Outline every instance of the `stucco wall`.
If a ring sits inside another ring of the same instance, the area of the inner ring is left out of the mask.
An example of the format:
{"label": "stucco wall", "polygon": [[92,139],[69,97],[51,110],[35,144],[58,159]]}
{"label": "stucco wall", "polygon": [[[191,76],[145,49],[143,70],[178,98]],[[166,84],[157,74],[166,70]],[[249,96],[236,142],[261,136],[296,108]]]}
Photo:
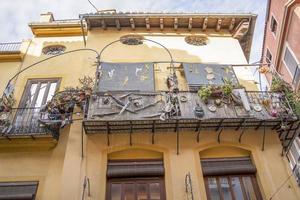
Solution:
{"label": "stucco wall", "polygon": [[[81,121],[75,121],[70,127],[63,130],[56,148],[40,148],[39,141],[29,141],[32,143],[37,142],[29,148],[16,148],[16,150],[8,150],[9,141],[0,153],[0,181],[40,180],[40,184],[38,189],[37,200],[68,199],[77,200],[81,199],[83,187],[83,180],[85,176],[90,177],[91,189],[91,196],[85,199],[98,199],[103,200],[105,196],[106,180],[106,167],[108,153],[133,148],[156,151],[162,153],[166,170],[165,176],[167,200],[180,200],[185,199],[184,177],[189,170],[192,176],[195,199],[206,199],[205,189],[201,169],[199,151],[215,146],[236,146],[250,151],[254,162],[258,169],[258,178],[264,197],[269,197],[290,173],[285,158],[280,156],[281,148],[277,135],[272,132],[267,133],[265,151],[260,150],[262,143],[262,131],[247,131],[243,137],[242,144],[238,143],[239,133],[232,130],[224,131],[221,144],[217,143],[215,131],[201,132],[200,143],[196,143],[195,132],[180,132],[180,154],[176,155],[176,134],[155,134],[155,144],[151,145],[150,133],[133,133],[133,146],[129,145],[129,134],[111,135],[111,146],[106,145],[106,135],[83,135],[83,141]],[[122,31],[95,29],[87,35],[87,48],[97,49],[99,51],[106,45],[124,35],[137,32],[148,38],[162,43],[171,51],[175,61],[198,62],[208,62],[228,64],[246,64],[246,60],[238,41],[232,38],[225,32],[207,32],[209,40],[208,46],[196,47],[188,45],[184,42],[184,37],[189,32],[170,32],[166,30],[162,33],[156,34],[142,30],[134,32],[130,30],[122,29]],[[31,78],[43,78],[56,77],[61,78],[60,90],[67,86],[78,86],[78,79],[84,75],[94,76],[96,66],[93,66],[96,54],[90,51],[80,51],[49,60],[21,74],[16,83],[16,97],[18,101],[21,97],[27,80]],[[140,46],[127,46],[116,43],[104,52],[102,61],[121,62],[156,61],[169,61],[168,55],[161,47],[147,42]],[[23,63],[22,69],[31,64],[47,57],[41,54],[42,48],[50,44],[62,44],[66,46],[68,51],[83,48],[82,37],[53,37],[49,38],[33,38]],[[292,200],[300,198],[299,189],[295,187],[295,180],[291,179],[278,194],[277,199],[287,198]],[[253,80],[247,67],[235,69],[240,79],[249,87],[253,87]],[[141,156],[141,150],[136,155],[129,153],[130,157]],[[20,141],[20,147],[24,143],[28,143],[28,140]],[[83,157],[80,149],[83,145]],[[226,155],[232,155],[231,150]],[[4,73],[13,73],[8,70]],[[126,153],[121,155],[126,158]],[[160,84],[166,84],[162,80]]]}

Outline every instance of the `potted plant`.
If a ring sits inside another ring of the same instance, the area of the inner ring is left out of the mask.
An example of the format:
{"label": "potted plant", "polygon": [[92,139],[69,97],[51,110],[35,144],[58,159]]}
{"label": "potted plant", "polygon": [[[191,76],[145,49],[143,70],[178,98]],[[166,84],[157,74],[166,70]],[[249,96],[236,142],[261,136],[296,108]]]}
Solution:
{"label": "potted plant", "polygon": [[224,96],[229,97],[231,94],[234,87],[232,83],[229,79],[224,79],[224,85],[222,86],[223,94]]}
{"label": "potted plant", "polygon": [[212,92],[212,87],[210,86],[205,86],[201,87],[198,91],[198,95],[204,102],[206,105],[208,102],[208,98],[211,96]]}

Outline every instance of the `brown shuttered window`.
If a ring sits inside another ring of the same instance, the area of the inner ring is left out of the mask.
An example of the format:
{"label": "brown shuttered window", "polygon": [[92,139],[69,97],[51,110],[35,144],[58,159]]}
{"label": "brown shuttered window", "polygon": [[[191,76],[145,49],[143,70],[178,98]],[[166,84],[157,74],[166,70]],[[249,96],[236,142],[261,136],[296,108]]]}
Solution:
{"label": "brown shuttered window", "polygon": [[206,159],[202,159],[201,162],[203,174],[204,176],[207,195],[208,200],[262,200],[262,198],[257,182],[255,175],[256,171],[255,167],[252,163],[250,157],[243,157],[241,158],[228,158]]}
{"label": "brown shuttered window", "polygon": [[107,183],[106,200],[165,200],[164,171],[163,160],[109,160],[107,167]]}
{"label": "brown shuttered window", "polygon": [[108,178],[118,178],[139,177],[159,176],[163,176],[164,174],[164,170],[163,161],[161,160],[137,160],[133,161],[125,160],[113,160],[108,162],[107,175]]}
{"label": "brown shuttered window", "polygon": [[35,200],[38,184],[38,182],[4,182],[0,183],[0,200]]}
{"label": "brown shuttered window", "polygon": [[203,174],[205,176],[223,175],[238,174],[252,174],[256,173],[256,169],[254,165],[252,163],[250,157],[242,157],[240,158],[219,158],[213,159],[215,158],[209,159],[202,159],[201,162]]}

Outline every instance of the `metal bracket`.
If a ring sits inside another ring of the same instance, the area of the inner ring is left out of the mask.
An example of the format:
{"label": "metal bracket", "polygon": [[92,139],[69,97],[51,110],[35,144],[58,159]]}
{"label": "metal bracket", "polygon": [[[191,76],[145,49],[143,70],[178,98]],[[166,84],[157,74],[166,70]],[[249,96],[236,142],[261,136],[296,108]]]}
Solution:
{"label": "metal bracket", "polygon": [[265,147],[265,143],[266,129],[266,122],[264,121],[260,121],[263,122],[263,140],[262,147],[262,151],[264,151]]}
{"label": "metal bracket", "polygon": [[110,140],[109,136],[110,132],[109,122],[106,122],[107,132],[107,145],[110,146]]}
{"label": "metal bracket", "polygon": [[198,125],[197,130],[198,128],[197,137],[197,141],[199,144],[199,140],[201,129],[201,122],[202,122],[200,119]]}
{"label": "metal bracket", "polygon": [[176,120],[176,138],[177,146],[176,144],[177,150],[177,155],[179,155],[179,133],[178,120]]}
{"label": "metal bracket", "polygon": [[155,120],[153,120],[152,129],[152,144],[154,144],[154,143],[155,137],[154,139],[155,135]]}
{"label": "metal bracket", "polygon": [[244,120],[243,128],[239,137],[239,143],[241,143],[241,140],[244,133],[246,129],[246,120]]}
{"label": "metal bracket", "polygon": [[218,143],[220,143],[220,137],[223,130],[223,125],[219,131],[217,141],[218,139]]}

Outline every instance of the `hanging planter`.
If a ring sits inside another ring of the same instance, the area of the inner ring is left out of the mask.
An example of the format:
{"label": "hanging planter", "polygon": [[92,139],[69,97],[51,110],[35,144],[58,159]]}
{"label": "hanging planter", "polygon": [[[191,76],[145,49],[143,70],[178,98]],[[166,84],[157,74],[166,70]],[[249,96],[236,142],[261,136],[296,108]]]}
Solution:
{"label": "hanging planter", "polygon": [[258,71],[260,72],[258,73],[264,74],[268,73],[270,69],[267,65],[262,65],[264,66],[259,67]]}
{"label": "hanging planter", "polygon": [[86,76],[83,77],[85,78],[79,79],[80,85],[80,87],[67,87],[64,91],[56,93],[52,99],[51,101],[47,102],[47,103],[43,109],[40,110],[43,112],[47,112],[48,114],[48,118],[51,120],[68,120],[65,118],[69,116],[73,113],[74,109],[75,108],[73,107],[78,106],[83,112],[84,106],[87,100],[92,94],[92,89],[94,86],[94,81],[95,80],[90,77]]}

